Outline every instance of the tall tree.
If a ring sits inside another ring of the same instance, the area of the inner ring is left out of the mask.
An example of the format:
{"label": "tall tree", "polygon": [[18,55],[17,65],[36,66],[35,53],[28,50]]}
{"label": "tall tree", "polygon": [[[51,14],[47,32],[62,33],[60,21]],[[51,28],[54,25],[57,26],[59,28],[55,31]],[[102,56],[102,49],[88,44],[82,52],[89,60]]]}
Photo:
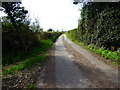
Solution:
{"label": "tall tree", "polygon": [[20,23],[25,19],[26,15],[28,12],[28,11],[23,8],[25,7],[21,7],[21,2],[4,2],[3,1],[2,6],[4,9],[4,11],[7,15],[6,19],[7,17],[8,21],[9,19],[11,23],[14,27],[14,29],[17,33],[19,39],[24,48],[24,49],[26,52],[28,48],[27,47],[25,43],[25,42],[24,38],[20,32],[22,32],[20,30],[21,24]]}
{"label": "tall tree", "polygon": [[22,21],[23,21],[26,16],[26,14],[29,12],[23,8],[25,7],[21,7],[20,4],[21,6],[21,2],[4,2],[3,1],[2,6],[5,10],[3,11],[7,14],[7,18],[10,19],[11,22],[14,26],[16,30],[17,28],[17,24]]}

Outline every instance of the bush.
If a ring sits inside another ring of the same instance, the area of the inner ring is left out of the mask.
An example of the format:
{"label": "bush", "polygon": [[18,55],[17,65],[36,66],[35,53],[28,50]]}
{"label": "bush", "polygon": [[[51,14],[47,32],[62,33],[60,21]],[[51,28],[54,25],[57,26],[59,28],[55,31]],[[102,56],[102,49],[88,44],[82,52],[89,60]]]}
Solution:
{"label": "bush", "polygon": [[14,28],[12,24],[8,23],[3,23],[2,26],[3,26],[2,30],[3,28],[2,36],[3,36],[2,40],[3,48],[3,56],[8,53],[13,53],[11,52],[18,53],[22,51],[28,51],[32,49],[37,46],[39,42],[35,34],[30,31],[28,26],[22,23],[21,23],[19,28],[20,30],[20,32],[14,30]]}
{"label": "bush", "polygon": [[[48,33],[50,32],[42,32],[43,36],[44,37],[39,38],[39,42],[38,39],[34,33],[30,32],[28,31],[30,30],[23,32],[21,31],[21,35],[23,33],[23,36],[25,43],[29,49],[27,52],[24,52],[22,49],[23,48],[19,46],[22,46],[18,44],[20,43],[17,43],[17,46],[16,44],[13,38],[14,38],[13,33],[15,32],[11,32],[11,34],[8,34],[7,32],[8,37],[12,37],[10,39],[6,37],[2,39],[4,39],[4,43],[3,42],[4,48],[2,49],[4,49],[2,61],[3,61],[2,63],[3,65],[7,65],[17,62],[21,61],[29,57],[34,57],[39,51],[39,54],[43,51],[47,50],[49,46],[50,47],[51,46],[54,41],[55,43],[56,38],[60,35],[62,34],[58,32]],[[10,42],[6,42],[9,43],[6,45],[6,43],[5,41],[7,40]],[[10,45],[12,46],[9,47],[8,49],[7,45]],[[12,40],[13,42],[13,44],[11,45]],[[20,42],[19,39],[17,42]],[[19,48],[21,49],[17,49],[18,48]]]}
{"label": "bush", "polygon": [[120,18],[119,20],[120,16],[120,11],[119,13],[120,5],[119,7],[120,3],[120,2],[115,3],[117,2],[112,3],[108,2],[90,2],[86,4],[85,3],[82,9],[81,14],[82,19],[80,21],[77,29],[74,29],[68,32],[69,35],[77,40],[81,42],[84,42],[85,45],[93,44],[97,46],[98,47],[102,47],[102,46],[106,48],[107,49],[112,50],[111,47],[112,46],[116,47],[114,49],[114,50],[118,50],[116,49],[120,47]]}
{"label": "bush", "polygon": [[[120,51],[119,50],[117,51],[111,51],[107,49],[103,48],[105,47],[98,48],[96,45],[92,44],[85,46],[86,45],[82,42],[77,41],[77,40],[72,37],[67,33],[67,37],[69,38],[76,43],[82,46],[83,46],[89,50],[98,54],[107,59],[110,59],[114,61],[113,63],[120,65]],[[70,34],[70,31],[69,32]]]}

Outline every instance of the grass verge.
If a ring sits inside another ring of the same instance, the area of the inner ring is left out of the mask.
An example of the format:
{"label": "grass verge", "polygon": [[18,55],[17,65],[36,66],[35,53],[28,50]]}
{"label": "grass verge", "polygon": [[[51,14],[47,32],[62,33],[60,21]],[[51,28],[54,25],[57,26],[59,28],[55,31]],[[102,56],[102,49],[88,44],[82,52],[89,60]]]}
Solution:
{"label": "grass verge", "polygon": [[23,61],[22,59],[20,63],[9,68],[3,71],[3,75],[12,74],[25,69],[29,69],[33,67],[37,64],[39,64],[45,60],[46,58],[46,52],[52,45],[54,41],[55,43],[55,41],[58,36],[59,35],[56,35],[50,38],[51,39],[43,40],[41,41],[41,45],[36,48],[28,53],[26,55],[26,59],[25,57]]}
{"label": "grass verge", "polygon": [[103,47],[99,48],[98,49],[95,45],[91,44],[87,46],[84,46],[86,45],[82,42],[80,42],[71,37],[69,34],[66,34],[67,37],[71,40],[79,45],[80,45],[91,51],[96,53],[100,55],[106,59],[110,59],[114,61],[114,62],[111,63],[116,64],[119,66],[120,66],[120,51],[113,51],[107,50]]}
{"label": "grass verge", "polygon": [[35,90],[37,88],[36,84],[32,84],[28,86],[28,89]]}

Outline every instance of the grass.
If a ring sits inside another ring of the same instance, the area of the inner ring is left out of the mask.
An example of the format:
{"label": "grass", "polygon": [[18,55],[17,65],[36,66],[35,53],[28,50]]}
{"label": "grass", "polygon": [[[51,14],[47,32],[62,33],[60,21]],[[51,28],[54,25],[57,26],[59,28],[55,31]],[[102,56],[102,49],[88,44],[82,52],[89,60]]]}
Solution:
{"label": "grass", "polygon": [[47,34],[43,35],[45,34],[42,35],[45,36],[43,40],[43,38],[41,39],[40,40],[39,45],[37,44],[36,46],[39,46],[35,48],[26,52],[25,52],[21,50],[21,52],[15,53],[15,51],[8,51],[8,52],[3,54],[2,61],[3,61],[2,64],[4,66],[12,64],[16,62],[18,62],[22,60],[26,60],[24,59],[32,57],[34,56],[38,53],[40,53],[44,51],[45,49],[45,47],[47,51],[47,48],[46,47],[50,47],[46,45],[51,45],[54,41],[55,43],[56,38],[61,34],[59,33],[54,33],[56,32],[52,33],[53,32],[49,33],[53,35],[49,35],[52,37],[47,36]]}
{"label": "grass", "polygon": [[32,84],[27,87],[31,90],[35,90],[37,88],[36,84]]}
{"label": "grass", "polygon": [[84,46],[86,45],[82,42],[80,42],[71,37],[69,34],[66,34],[67,37],[71,40],[79,45],[80,45],[91,51],[96,53],[107,59],[110,59],[114,61],[113,64],[116,64],[120,66],[120,51],[113,51],[107,50],[103,47],[99,48],[100,49],[96,48],[96,45],[91,44],[87,46]]}
{"label": "grass", "polygon": [[36,56],[38,57],[34,57],[27,59],[20,64],[16,65],[15,65],[12,67],[4,71],[3,72],[4,75],[9,74],[16,73],[14,72],[20,71],[26,69],[32,68],[34,66],[38,63],[43,62],[41,61],[45,60],[45,56]]}
{"label": "grass", "polygon": [[[54,41],[55,43],[55,41],[58,36],[59,35],[56,35],[52,37],[51,38],[46,40],[42,40],[41,43],[43,45],[41,45],[37,47],[33,50],[26,54],[25,53],[26,56],[22,59],[24,60],[21,60],[20,64],[16,65],[13,66],[3,71],[3,75],[12,74],[25,69],[29,69],[33,67],[37,64],[43,62],[46,58],[46,52],[52,45]],[[16,56],[15,59],[17,59]],[[20,56],[21,58],[21,53]],[[17,57],[19,57],[18,55]]]}
{"label": "grass", "polygon": [[[3,57],[2,62],[3,60],[2,64],[5,65],[7,65],[12,64],[12,63],[21,61],[27,59],[25,58],[30,58],[36,56],[36,54],[41,53],[42,53],[42,52],[47,50],[47,46],[48,47],[53,43],[49,40],[42,40],[38,46],[39,47],[34,48],[34,49],[27,52],[21,52],[18,54],[17,55],[13,53],[12,52],[7,55]],[[45,48],[46,48],[46,49],[45,50]]]}

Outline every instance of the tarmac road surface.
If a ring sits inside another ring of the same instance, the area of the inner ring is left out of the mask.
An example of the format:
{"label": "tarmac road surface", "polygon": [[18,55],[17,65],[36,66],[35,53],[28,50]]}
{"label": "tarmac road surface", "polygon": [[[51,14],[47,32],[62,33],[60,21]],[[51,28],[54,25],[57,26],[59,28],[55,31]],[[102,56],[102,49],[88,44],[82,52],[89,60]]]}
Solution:
{"label": "tarmac road surface", "polygon": [[44,79],[43,82],[41,83],[42,80],[39,79],[38,81],[38,85],[37,86],[41,88],[41,87],[44,88],[118,88],[119,86],[119,82],[118,78],[119,74],[118,73],[118,69],[115,68],[111,66],[100,60],[99,61],[98,55],[94,56],[91,52],[79,46],[71,41],[64,35],[64,34],[60,36],[55,43],[55,44],[52,48],[49,53],[49,57],[47,61],[45,70],[44,75],[40,78]]}

